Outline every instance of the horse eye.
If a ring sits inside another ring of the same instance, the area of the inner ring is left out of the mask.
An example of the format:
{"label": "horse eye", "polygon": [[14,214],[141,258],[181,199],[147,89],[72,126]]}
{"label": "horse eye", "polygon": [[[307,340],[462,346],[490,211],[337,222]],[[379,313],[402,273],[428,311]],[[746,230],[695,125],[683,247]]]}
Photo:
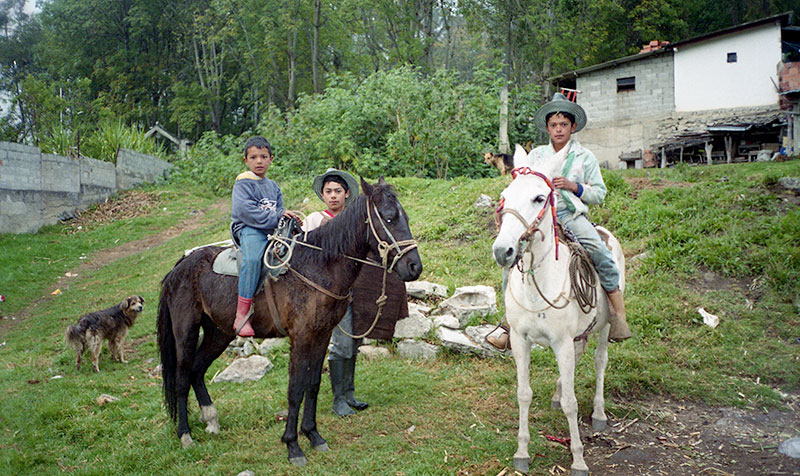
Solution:
{"label": "horse eye", "polygon": [[539,204],[544,202],[545,200],[545,196],[543,195],[537,195],[533,200],[534,203]]}

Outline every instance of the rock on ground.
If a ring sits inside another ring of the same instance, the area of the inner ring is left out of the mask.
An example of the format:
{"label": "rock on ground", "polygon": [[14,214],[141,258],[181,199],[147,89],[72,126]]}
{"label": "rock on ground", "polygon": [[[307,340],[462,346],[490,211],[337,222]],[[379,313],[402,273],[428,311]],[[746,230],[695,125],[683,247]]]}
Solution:
{"label": "rock on ground", "polygon": [[454,315],[450,314],[444,314],[435,317],[433,323],[434,328],[445,327],[453,329],[460,329],[460,323],[458,319]]}
{"label": "rock on ground", "polygon": [[383,347],[368,345],[363,345],[359,347],[359,353],[367,360],[373,360],[390,357],[391,355],[390,351],[387,348]]}
{"label": "rock on ground", "polygon": [[415,313],[409,312],[410,316],[397,322],[395,328],[394,337],[401,338],[418,338],[424,336],[433,327],[433,323],[431,319],[419,313]]}
{"label": "rock on ground", "polygon": [[406,283],[406,291],[409,296],[419,299],[426,299],[433,296],[443,298],[447,298],[448,294],[446,286],[425,281],[412,281]]}
{"label": "rock on ground", "polygon": [[436,312],[436,314],[452,314],[459,320],[460,326],[464,326],[469,319],[475,315],[485,315],[493,313],[497,311],[496,300],[496,294],[494,288],[483,285],[458,287],[452,297],[442,302]]}
{"label": "rock on ground", "polygon": [[421,341],[416,341],[409,338],[398,343],[397,347],[397,351],[400,356],[407,359],[429,360],[435,358],[440,347]]}
{"label": "rock on ground", "polygon": [[800,437],[797,437],[781,442],[778,448],[779,452],[792,458],[800,458]]}
{"label": "rock on ground", "polygon": [[253,381],[261,379],[266,373],[271,370],[274,366],[268,358],[258,355],[254,355],[249,357],[237,359],[224,370],[213,378],[212,382],[231,382],[242,383],[248,381]]}
{"label": "rock on ground", "polygon": [[472,353],[484,356],[491,356],[493,351],[483,348],[471,339],[464,333],[460,331],[451,329],[444,327],[440,327],[437,331],[437,335],[441,341],[442,345],[456,352],[463,353]]}

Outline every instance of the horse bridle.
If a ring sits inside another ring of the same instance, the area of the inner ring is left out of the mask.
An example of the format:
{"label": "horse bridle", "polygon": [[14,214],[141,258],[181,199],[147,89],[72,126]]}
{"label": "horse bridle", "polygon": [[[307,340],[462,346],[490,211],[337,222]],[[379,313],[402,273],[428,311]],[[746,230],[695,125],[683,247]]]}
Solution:
{"label": "horse bridle", "polygon": [[[377,324],[379,320],[382,310],[388,299],[385,292],[386,288],[386,275],[391,272],[398,261],[403,255],[417,247],[417,243],[415,239],[397,241],[386,225],[376,206],[372,201],[368,199],[367,208],[367,216],[371,231],[378,244],[378,249],[381,260],[383,271],[381,295],[376,299],[377,309],[375,317],[372,324],[366,331],[359,335],[353,335],[343,329],[339,323],[338,329],[347,336],[355,339],[359,339],[365,337],[370,334]],[[391,241],[390,243],[380,238],[375,228],[370,210],[371,205],[377,219],[386,234]],[[396,251],[396,253],[391,265],[387,267],[388,259],[388,255],[393,246]]]}
{"label": "horse bridle", "polygon": [[[370,200],[368,200],[367,209],[368,222],[372,233],[378,244],[379,255],[381,258],[382,266],[386,272],[392,272],[397,262],[403,255],[417,247],[417,243],[415,239],[397,241],[386,225],[375,204]],[[376,230],[373,222],[372,215],[369,210],[371,204],[377,219],[386,234],[391,241],[390,243],[380,238]],[[393,247],[397,251],[391,265],[387,267],[389,250]]]}
{"label": "horse bridle", "polygon": [[[383,308],[388,299],[385,292],[386,288],[386,277],[388,273],[393,271],[394,267],[401,257],[418,246],[415,239],[397,241],[388,228],[374,203],[367,197],[367,220],[372,234],[378,244],[378,250],[381,261],[380,265],[370,261],[346,255],[342,255],[346,258],[383,269],[382,288],[381,295],[375,300],[378,308],[372,324],[362,335],[353,335],[343,329],[339,326],[340,331],[349,337],[357,339],[369,335],[377,324]],[[341,296],[334,294],[303,275],[289,265],[290,255],[282,263],[294,274],[309,286],[337,300],[351,299],[351,294]],[[383,239],[378,234],[370,210],[371,206],[377,219],[391,243]],[[297,240],[293,239],[297,244],[322,251],[322,248]],[[276,321],[276,327],[281,331],[280,319],[277,315],[277,310],[274,310],[273,320]],[[393,247],[396,251],[392,264],[387,266],[389,259],[389,252]],[[268,293],[268,300],[273,308],[271,293]],[[278,242],[284,239],[277,239]],[[285,331],[281,332],[286,335]]]}
{"label": "horse bridle", "polygon": [[[495,219],[498,229],[502,222],[503,215],[510,214],[514,216],[524,225],[526,229],[518,240],[518,244],[529,240],[537,231],[542,233],[542,240],[544,240],[544,235],[538,227],[543,219],[549,203],[553,222],[553,231],[555,239],[555,259],[558,260],[558,255],[559,241],[556,223],[557,222],[555,196],[555,188],[549,178],[543,174],[526,166],[512,169],[511,173],[512,179],[516,179],[519,175],[533,175],[544,180],[550,189],[550,191],[543,207],[531,224],[528,224],[526,219],[517,211],[513,209],[505,207],[504,198],[500,203],[495,212]],[[521,250],[521,245],[517,248]]]}
{"label": "horse bridle", "polygon": [[[504,214],[509,213],[518,218],[527,229],[520,237],[518,243],[518,249],[522,249],[521,242],[526,241],[538,231],[542,234],[543,241],[545,236],[538,227],[544,217],[549,202],[552,216],[555,242],[555,259],[558,260],[559,239],[558,235],[555,196],[555,188],[549,178],[542,173],[534,171],[529,167],[519,167],[510,171],[514,180],[520,175],[533,175],[543,179],[550,189],[547,199],[542,209],[532,223],[528,225],[527,221],[517,211],[504,206],[504,200],[501,201],[496,211],[495,220],[499,229]],[[584,312],[588,312],[585,307],[593,308],[596,304],[596,296],[593,291],[588,299],[584,297],[585,304],[581,302],[581,294],[585,290],[575,288],[574,284],[577,280],[573,279],[573,290],[581,308]],[[539,294],[551,308],[562,309],[569,304],[569,299],[562,305],[555,305],[561,295],[551,302],[544,294],[540,288],[533,272],[527,270]],[[589,334],[596,325],[596,315],[585,331],[572,339],[576,341],[587,340]],[[570,261],[570,273],[575,274],[573,268],[573,261]],[[588,286],[592,289],[595,284],[593,280]],[[515,263],[520,260],[521,252],[516,259]],[[519,267],[520,273],[524,271]]]}

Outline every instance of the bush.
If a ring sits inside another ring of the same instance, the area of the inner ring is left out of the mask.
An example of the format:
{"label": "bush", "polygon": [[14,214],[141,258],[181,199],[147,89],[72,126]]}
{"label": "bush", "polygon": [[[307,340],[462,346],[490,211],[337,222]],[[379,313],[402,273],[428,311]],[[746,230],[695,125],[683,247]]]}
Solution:
{"label": "bush", "polygon": [[[374,73],[360,82],[348,75],[333,78],[324,94],[300,96],[295,110],[282,114],[274,105],[266,111],[255,133],[266,137],[271,143],[275,159],[268,173],[270,178],[280,180],[299,175],[309,176],[333,166],[365,177],[398,176],[433,178],[450,178],[458,176],[481,177],[493,175],[495,170],[483,164],[482,153],[496,148],[502,80],[498,71],[476,70],[470,81],[461,81],[455,73],[444,70],[426,77],[408,67]],[[242,146],[249,132],[239,137],[205,134],[173,174],[176,180],[199,181],[219,194],[228,194],[237,173],[246,169],[241,165]],[[534,98],[539,88],[512,90],[509,132],[512,141],[523,142],[534,139],[531,116],[537,105]]]}

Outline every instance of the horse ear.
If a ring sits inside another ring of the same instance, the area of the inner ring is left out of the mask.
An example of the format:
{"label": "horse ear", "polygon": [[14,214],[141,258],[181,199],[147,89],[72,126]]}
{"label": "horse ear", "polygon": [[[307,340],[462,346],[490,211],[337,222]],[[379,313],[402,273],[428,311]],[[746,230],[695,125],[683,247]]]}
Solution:
{"label": "horse ear", "polygon": [[528,154],[523,147],[519,144],[515,144],[515,151],[513,157],[514,166],[515,168],[527,165],[529,165]]}
{"label": "horse ear", "polygon": [[373,190],[373,186],[366,182],[363,177],[360,177],[362,190],[365,195],[365,196],[370,197],[372,194]]}

